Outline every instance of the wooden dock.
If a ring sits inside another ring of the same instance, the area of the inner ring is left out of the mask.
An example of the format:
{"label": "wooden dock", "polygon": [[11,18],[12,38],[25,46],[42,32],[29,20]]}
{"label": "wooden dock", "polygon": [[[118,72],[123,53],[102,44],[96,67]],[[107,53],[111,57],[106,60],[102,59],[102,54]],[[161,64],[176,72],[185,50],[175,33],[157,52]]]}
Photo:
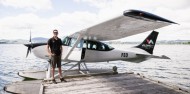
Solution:
{"label": "wooden dock", "polygon": [[125,74],[110,75],[104,76],[106,75],[101,76],[91,77],[86,77],[70,79],[66,79],[69,81],[67,82],[61,82],[57,84],[48,84],[44,83],[41,88],[40,93],[43,94],[184,94],[185,92],[173,89],[170,87],[165,86],[152,81],[147,80],[137,76],[138,75],[123,73]]}
{"label": "wooden dock", "polygon": [[28,94],[76,94],[189,94],[189,92],[178,89],[180,88],[176,88],[160,83],[156,82],[135,74],[129,73],[121,73],[121,74],[92,76],[82,77],[67,78],[65,79],[69,82],[60,82],[59,79],[55,80],[59,83],[55,84],[50,83],[52,82],[47,82],[40,80],[28,82],[21,82],[18,86],[18,83],[13,86],[12,85],[8,86],[6,86],[5,90],[9,92],[19,93]]}

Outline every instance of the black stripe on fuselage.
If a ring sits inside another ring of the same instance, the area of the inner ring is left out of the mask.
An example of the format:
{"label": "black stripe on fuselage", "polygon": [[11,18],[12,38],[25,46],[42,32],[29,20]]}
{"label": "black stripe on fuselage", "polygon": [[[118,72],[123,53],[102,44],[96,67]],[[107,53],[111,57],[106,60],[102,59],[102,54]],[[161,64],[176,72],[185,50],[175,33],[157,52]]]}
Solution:
{"label": "black stripe on fuselage", "polygon": [[[34,43],[30,44],[24,44],[25,46],[30,47],[31,45],[32,49],[39,46],[47,45],[47,43]],[[63,45],[61,46],[69,46],[67,45],[61,44]]]}

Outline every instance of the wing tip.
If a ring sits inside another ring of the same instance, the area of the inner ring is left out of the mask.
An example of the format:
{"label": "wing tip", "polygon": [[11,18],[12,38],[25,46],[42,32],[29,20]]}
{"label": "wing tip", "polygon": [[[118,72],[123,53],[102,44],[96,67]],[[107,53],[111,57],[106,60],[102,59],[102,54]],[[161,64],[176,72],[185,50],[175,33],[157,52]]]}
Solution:
{"label": "wing tip", "polygon": [[131,10],[127,10],[122,13],[124,14],[122,15],[127,16],[135,18],[142,19],[144,18],[156,21],[160,21],[167,22],[172,24],[176,24],[180,25],[178,23],[171,21],[167,19],[161,17],[154,14],[139,10],[129,9]]}

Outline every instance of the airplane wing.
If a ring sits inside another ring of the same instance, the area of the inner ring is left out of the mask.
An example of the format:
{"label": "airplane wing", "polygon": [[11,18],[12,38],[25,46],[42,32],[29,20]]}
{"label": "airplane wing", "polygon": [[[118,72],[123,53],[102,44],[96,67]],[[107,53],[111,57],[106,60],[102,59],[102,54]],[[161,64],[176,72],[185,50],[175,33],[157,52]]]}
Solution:
{"label": "airplane wing", "polygon": [[86,29],[82,30],[71,35],[69,36],[73,37],[77,37],[79,34],[83,35],[83,38],[88,39],[93,39],[101,41],[113,40],[122,38],[133,35],[141,33],[148,31],[157,29],[162,27],[167,26],[171,24],[178,24],[176,23],[171,21],[153,14],[147,12],[136,10],[126,10],[128,11],[124,11],[123,15],[96,25]]}

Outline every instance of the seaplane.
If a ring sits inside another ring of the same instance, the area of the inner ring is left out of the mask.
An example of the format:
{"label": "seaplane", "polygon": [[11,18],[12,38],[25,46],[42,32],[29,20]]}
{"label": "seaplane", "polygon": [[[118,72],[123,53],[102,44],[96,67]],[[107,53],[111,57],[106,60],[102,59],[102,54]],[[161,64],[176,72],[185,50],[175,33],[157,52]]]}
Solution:
{"label": "seaplane", "polygon": [[[163,55],[159,56],[153,55],[153,51],[156,43],[157,37],[159,32],[155,31],[155,29],[157,29],[173,24],[177,24],[177,23],[161,17],[154,14],[139,10],[127,10],[122,13],[122,15],[112,19],[106,21],[85,29],[81,30],[63,38],[62,39],[62,45],[63,49],[62,58],[62,62],[64,62],[63,66],[64,65],[74,62],[76,63],[67,70],[71,70],[73,68],[78,66],[78,70],[81,71],[81,65],[86,71],[87,74],[89,70],[85,63],[89,63],[106,62],[120,60],[132,62],[137,63],[147,60],[151,58],[169,59],[168,57]],[[105,41],[116,40],[148,31],[152,31],[144,41],[140,44],[131,48],[124,50],[120,50],[116,48],[114,48],[103,42]],[[49,61],[49,57],[46,49],[47,43],[48,42],[40,43],[32,43],[31,40],[31,33],[30,35],[30,43],[24,45],[28,47],[27,53],[26,57],[32,51],[36,57]],[[46,73],[46,79],[51,78],[50,72],[51,68],[51,64],[49,64]],[[19,72],[19,75],[25,77],[29,77],[23,72]],[[57,75],[54,76],[58,76],[58,73]]]}

